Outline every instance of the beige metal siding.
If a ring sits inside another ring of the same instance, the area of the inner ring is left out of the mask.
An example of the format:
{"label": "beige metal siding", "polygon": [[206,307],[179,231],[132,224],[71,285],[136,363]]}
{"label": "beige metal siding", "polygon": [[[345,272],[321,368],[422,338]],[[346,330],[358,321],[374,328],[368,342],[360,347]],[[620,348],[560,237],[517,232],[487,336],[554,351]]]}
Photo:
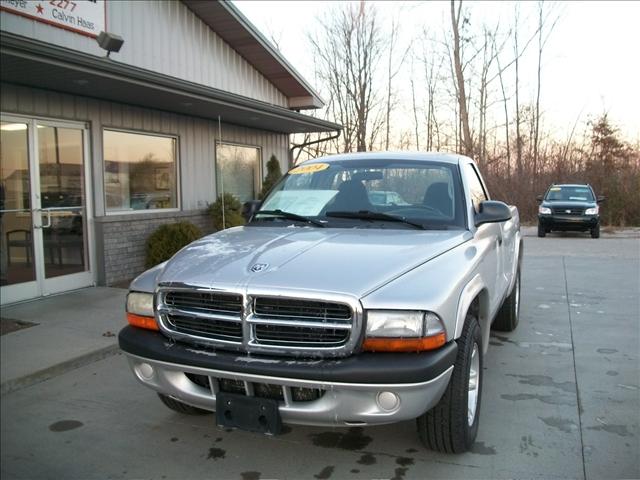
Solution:
{"label": "beige metal siding", "polygon": [[[116,103],[2,83],[0,90],[0,108],[3,112],[49,118],[88,122],[90,128],[93,188],[95,210],[94,215],[99,217],[104,215],[102,148],[102,129],[108,127],[158,133],[178,136],[179,162],[181,185],[181,210],[193,210],[205,208],[208,203],[215,201],[215,143],[218,138],[218,122]],[[222,141],[261,147],[263,178],[266,173],[266,164],[273,153],[281,162],[282,170],[286,172],[289,141],[288,135],[267,132],[239,126],[222,124]]]}
{"label": "beige metal siding", "polygon": [[[118,1],[108,0],[106,18],[108,31],[122,36],[125,42],[120,52],[111,55],[114,60],[211,87],[220,89],[287,108],[287,97],[238,54],[180,1],[158,1],[154,0]],[[2,30],[57,45],[103,57],[106,52],[98,47],[94,39],[3,11],[0,15]]]}

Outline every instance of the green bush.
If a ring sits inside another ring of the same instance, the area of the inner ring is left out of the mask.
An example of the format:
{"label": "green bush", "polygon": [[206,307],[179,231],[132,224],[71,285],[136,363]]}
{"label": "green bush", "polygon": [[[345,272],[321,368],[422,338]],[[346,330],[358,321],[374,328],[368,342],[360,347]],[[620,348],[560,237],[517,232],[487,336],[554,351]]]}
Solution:
{"label": "green bush", "polygon": [[244,225],[245,221],[242,215],[242,205],[231,193],[224,193],[224,212],[225,210],[224,221],[225,225],[223,225],[222,206],[222,196],[219,196],[217,200],[209,208],[209,213],[212,217],[214,226],[216,230],[221,230],[235,226]]}
{"label": "green bush", "polygon": [[149,236],[146,242],[146,267],[149,268],[169,259],[183,247],[203,236],[201,230],[196,226],[189,222],[177,222],[179,223],[161,225],[156,231]]}
{"label": "green bush", "polygon": [[263,182],[263,186],[261,191],[259,195],[259,199],[262,200],[275,184],[279,181],[282,176],[282,174],[279,161],[275,155],[272,155],[267,165],[267,174]]}

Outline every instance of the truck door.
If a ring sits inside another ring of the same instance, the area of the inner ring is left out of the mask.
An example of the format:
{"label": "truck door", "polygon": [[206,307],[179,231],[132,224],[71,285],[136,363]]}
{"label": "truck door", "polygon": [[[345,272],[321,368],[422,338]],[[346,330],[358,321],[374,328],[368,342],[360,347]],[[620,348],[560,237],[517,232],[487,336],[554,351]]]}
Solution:
{"label": "truck door", "polygon": [[[490,223],[479,226],[475,234],[475,239],[478,246],[483,252],[483,259],[480,269],[488,285],[494,286],[490,292],[490,311],[494,311],[497,303],[501,301],[504,287],[504,277],[502,273],[504,269],[503,250],[504,241],[503,234],[503,225],[496,223]],[[480,176],[474,165],[470,163],[466,163],[463,168],[469,192],[475,213],[479,212],[480,204],[489,198]]]}

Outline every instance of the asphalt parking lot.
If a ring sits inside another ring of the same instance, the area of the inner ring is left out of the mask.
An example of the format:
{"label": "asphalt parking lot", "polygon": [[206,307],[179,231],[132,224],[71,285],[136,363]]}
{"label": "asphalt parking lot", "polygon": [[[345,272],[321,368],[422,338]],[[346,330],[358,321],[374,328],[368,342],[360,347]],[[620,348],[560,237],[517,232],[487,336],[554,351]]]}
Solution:
{"label": "asphalt parking lot", "polygon": [[346,429],[292,426],[282,436],[272,437],[218,429],[213,416],[186,417],[166,409],[152,392],[135,382],[123,356],[118,354],[2,397],[1,468],[2,479],[62,478],[249,479],[290,478],[331,479],[350,478],[640,478],[639,442],[640,382],[639,374],[640,328],[640,240],[636,238],[604,237],[595,241],[584,235],[551,235],[544,239],[526,236],[520,326],[513,334],[494,333],[486,362],[479,437],[472,451],[463,455],[441,455],[421,448],[412,422],[384,426]]}

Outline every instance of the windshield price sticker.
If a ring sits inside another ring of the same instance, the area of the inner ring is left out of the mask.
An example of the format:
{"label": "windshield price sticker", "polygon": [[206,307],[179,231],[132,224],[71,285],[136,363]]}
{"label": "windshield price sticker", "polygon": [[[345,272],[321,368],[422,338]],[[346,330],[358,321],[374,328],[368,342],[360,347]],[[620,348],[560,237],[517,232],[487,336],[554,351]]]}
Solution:
{"label": "windshield price sticker", "polygon": [[265,210],[280,210],[304,216],[317,216],[331,199],[338,193],[337,190],[292,190],[290,191],[278,191],[267,200],[262,208]]}
{"label": "windshield price sticker", "polygon": [[302,165],[291,170],[288,174],[304,174],[313,173],[325,170],[330,166],[326,163],[314,163],[316,164]]}

